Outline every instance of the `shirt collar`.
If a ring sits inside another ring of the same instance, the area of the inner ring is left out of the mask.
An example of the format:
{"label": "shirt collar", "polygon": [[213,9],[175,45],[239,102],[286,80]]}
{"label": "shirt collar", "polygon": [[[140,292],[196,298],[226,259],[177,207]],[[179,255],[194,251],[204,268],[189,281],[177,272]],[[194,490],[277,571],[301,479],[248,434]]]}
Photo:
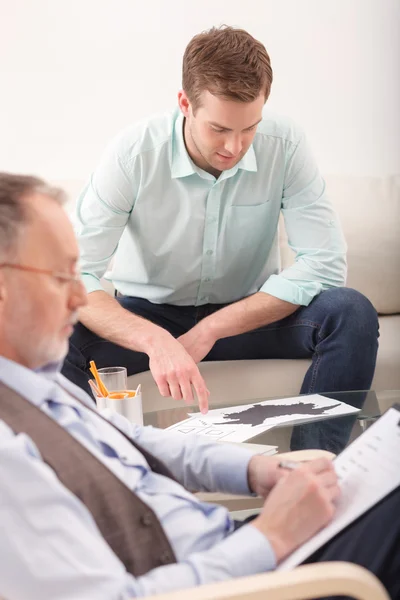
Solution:
{"label": "shirt collar", "polygon": [[173,179],[189,176],[196,172],[194,163],[192,161],[186,149],[183,133],[183,128],[184,118],[180,110],[175,122],[172,143],[172,156],[171,175]]}
{"label": "shirt collar", "polygon": [[18,393],[36,406],[40,407],[43,402],[54,394],[55,384],[53,374],[50,378],[49,374],[54,372],[54,368],[49,365],[44,367],[49,369],[47,375],[40,370],[34,371],[0,355],[0,380],[6,385]]}
{"label": "shirt collar", "polygon": [[[214,177],[196,166],[191,159],[187,151],[184,140],[183,129],[184,119],[183,114],[179,111],[175,121],[172,142],[172,152],[171,175],[173,179],[189,176],[196,173],[205,179],[205,175],[214,180]],[[257,161],[253,145],[251,145],[242,159],[232,169],[225,171],[221,174],[221,179],[226,179],[236,174],[239,168],[240,169],[252,172],[257,172]]]}
{"label": "shirt collar", "polygon": [[257,161],[255,152],[254,148],[252,144],[246,153],[236,166],[236,168],[252,172],[257,172]]}
{"label": "shirt collar", "polygon": [[[68,392],[89,406],[93,407],[93,403],[89,397],[84,391],[64,377],[60,372],[62,366],[62,362],[58,362],[50,363],[36,370],[32,370],[2,356],[0,356],[0,381],[18,393],[39,408],[47,399],[59,400],[60,396],[60,386]],[[67,403],[75,404],[73,400]],[[64,403],[67,398],[63,396]]]}

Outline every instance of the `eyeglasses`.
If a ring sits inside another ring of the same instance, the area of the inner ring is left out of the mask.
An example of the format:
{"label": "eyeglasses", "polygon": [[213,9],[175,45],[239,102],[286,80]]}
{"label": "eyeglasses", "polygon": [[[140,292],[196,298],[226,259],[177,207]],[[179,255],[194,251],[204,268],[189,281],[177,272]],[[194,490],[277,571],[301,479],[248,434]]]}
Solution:
{"label": "eyeglasses", "polygon": [[55,271],[37,268],[36,267],[17,264],[11,263],[0,263],[0,268],[9,268],[24,271],[42,274],[48,275],[57,280],[59,284],[76,284],[81,283],[81,278],[79,273],[63,273]]}

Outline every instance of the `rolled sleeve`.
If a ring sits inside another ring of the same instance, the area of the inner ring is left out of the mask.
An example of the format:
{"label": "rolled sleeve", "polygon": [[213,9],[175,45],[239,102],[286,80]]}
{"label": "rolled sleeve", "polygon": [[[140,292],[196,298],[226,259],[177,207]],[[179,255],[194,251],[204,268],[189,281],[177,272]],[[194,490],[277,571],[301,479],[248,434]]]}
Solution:
{"label": "rolled sleeve", "polygon": [[87,293],[90,293],[96,291],[103,290],[103,287],[100,281],[99,277],[96,276],[89,273],[83,273],[81,274],[82,278],[82,281],[85,287]]}
{"label": "rolled sleeve", "polygon": [[346,245],[338,217],[326,193],[325,183],[319,172],[302,134],[297,143],[292,145],[287,163],[281,209],[283,214],[289,247],[296,253],[294,264],[285,269],[277,275],[272,275],[259,290],[294,304],[308,305],[314,297],[324,290],[345,285],[346,279]]}

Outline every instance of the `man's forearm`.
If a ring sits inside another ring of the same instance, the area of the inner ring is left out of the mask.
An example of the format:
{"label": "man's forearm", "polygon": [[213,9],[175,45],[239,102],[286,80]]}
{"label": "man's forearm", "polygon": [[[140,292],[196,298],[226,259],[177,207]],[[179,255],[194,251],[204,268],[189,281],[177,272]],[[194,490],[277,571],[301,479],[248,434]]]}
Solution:
{"label": "man's forearm", "polygon": [[223,338],[241,334],[275,322],[288,316],[297,310],[299,306],[279,299],[263,292],[258,293],[230,305],[218,311],[207,317],[200,322],[201,326],[207,328],[216,341]]}
{"label": "man's forearm", "polygon": [[130,349],[147,353],[156,343],[156,341],[162,333],[166,333],[162,328],[143,318],[134,314],[120,306],[116,300],[103,291],[96,291],[88,294],[88,304],[79,311],[79,320],[89,329],[101,337],[119,345]]}

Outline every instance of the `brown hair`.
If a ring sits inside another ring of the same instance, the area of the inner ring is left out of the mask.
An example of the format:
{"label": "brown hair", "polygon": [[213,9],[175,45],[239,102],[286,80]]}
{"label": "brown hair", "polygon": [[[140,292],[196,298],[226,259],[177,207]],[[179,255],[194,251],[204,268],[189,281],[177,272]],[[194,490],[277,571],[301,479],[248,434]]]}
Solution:
{"label": "brown hair", "polygon": [[196,35],[189,43],[184,54],[182,80],[183,88],[195,110],[199,105],[199,99],[202,92],[207,90],[214,95],[243,102],[252,102],[262,93],[268,99],[273,78],[273,74],[268,53],[262,43],[256,40],[246,31],[227,26],[222,26]]}
{"label": "brown hair", "polygon": [[25,209],[23,200],[28,196],[35,194],[41,194],[49,197],[63,205],[65,196],[63,191],[58,188],[47,185],[43,180],[36,177],[0,172],[0,258],[15,249],[21,230],[27,221],[27,212]]}

